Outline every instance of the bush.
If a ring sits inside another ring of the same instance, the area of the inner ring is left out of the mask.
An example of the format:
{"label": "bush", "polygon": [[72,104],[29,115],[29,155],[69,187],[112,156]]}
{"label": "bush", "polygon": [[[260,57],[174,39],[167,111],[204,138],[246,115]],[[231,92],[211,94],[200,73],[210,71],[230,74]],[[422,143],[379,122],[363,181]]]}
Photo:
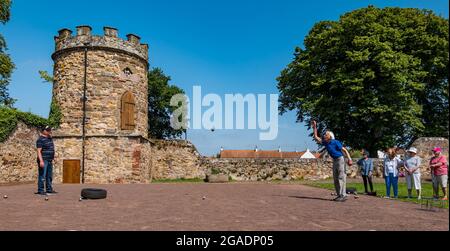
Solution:
{"label": "bush", "polygon": [[[17,126],[18,122],[21,121],[26,124],[30,126],[38,127],[42,127],[48,125],[55,127],[59,126],[60,117],[52,120],[43,118],[29,112],[23,112],[16,109],[0,106],[0,142],[4,142]],[[59,109],[60,108],[54,108]]]}

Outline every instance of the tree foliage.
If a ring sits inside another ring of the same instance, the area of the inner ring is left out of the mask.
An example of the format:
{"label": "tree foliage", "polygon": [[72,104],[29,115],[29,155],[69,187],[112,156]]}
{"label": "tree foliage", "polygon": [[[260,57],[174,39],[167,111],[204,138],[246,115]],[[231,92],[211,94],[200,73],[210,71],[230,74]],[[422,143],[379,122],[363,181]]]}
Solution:
{"label": "tree foliage", "polygon": [[185,130],[183,129],[176,130],[171,127],[171,118],[172,114],[177,108],[170,105],[171,98],[177,94],[184,94],[184,91],[177,86],[169,84],[171,78],[165,74],[160,68],[152,68],[148,74],[148,110],[149,136],[156,139],[162,139],[175,138],[181,136]]}
{"label": "tree foliage", "polygon": [[49,83],[53,84],[54,82],[54,77],[51,75],[46,71],[42,70],[38,71],[39,74],[41,79],[42,79],[44,83]]}
{"label": "tree foliage", "polygon": [[[61,121],[62,117],[62,113],[61,111],[58,103],[54,97],[52,97],[52,102],[51,102],[49,115],[48,122],[52,127],[57,128],[60,126]],[[44,83],[48,83],[53,84],[54,82],[54,77],[46,71],[40,70],[38,72],[40,76]]]}
{"label": "tree foliage", "polygon": [[[9,56],[6,52],[7,48],[6,42],[3,36],[0,33],[0,105],[12,107],[15,101],[15,100],[10,97],[8,91],[8,86],[13,69],[14,69],[14,65],[11,60]],[[10,12],[11,0],[0,0],[0,23],[5,24],[9,20],[10,16]]]}
{"label": "tree foliage", "polygon": [[0,22],[4,24],[8,21],[9,21],[10,17],[11,0],[0,0]]}
{"label": "tree foliage", "polygon": [[434,14],[430,11],[407,8],[387,8],[381,9],[371,6],[346,13],[337,21],[323,21],[315,24],[305,39],[304,44],[305,49],[296,48],[293,60],[277,79],[280,93],[280,113],[296,109],[298,121],[310,124],[311,119],[318,120],[321,132],[326,129],[334,131],[337,137],[353,148],[365,148],[375,155],[377,150],[396,145],[406,145],[419,136],[441,136],[448,137],[448,76],[449,56],[448,46],[449,24],[447,20]]}

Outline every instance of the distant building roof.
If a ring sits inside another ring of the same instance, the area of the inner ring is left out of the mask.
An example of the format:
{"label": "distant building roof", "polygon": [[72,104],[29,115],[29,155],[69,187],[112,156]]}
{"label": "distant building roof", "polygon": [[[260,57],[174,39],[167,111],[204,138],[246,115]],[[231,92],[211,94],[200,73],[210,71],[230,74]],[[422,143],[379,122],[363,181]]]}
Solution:
{"label": "distant building roof", "polygon": [[312,154],[308,148],[307,151],[300,157],[303,159],[315,159],[317,158],[313,153]]}
{"label": "distant building roof", "polygon": [[[258,150],[259,151],[251,150],[223,150],[220,154],[220,158],[266,158],[271,159],[269,158],[276,159],[295,159],[300,158],[306,153],[305,151],[301,152],[281,152],[277,150],[270,151]],[[318,158],[320,154],[316,153],[312,155],[315,157]]]}

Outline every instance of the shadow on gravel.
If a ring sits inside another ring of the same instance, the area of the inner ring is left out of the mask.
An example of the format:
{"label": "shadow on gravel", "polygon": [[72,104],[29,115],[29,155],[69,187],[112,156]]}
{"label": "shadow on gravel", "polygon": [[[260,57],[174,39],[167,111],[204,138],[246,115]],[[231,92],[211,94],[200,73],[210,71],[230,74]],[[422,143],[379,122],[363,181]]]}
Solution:
{"label": "shadow on gravel", "polygon": [[301,199],[317,200],[327,201],[331,201],[333,200],[321,198],[315,197],[299,196],[289,196],[287,197]]}

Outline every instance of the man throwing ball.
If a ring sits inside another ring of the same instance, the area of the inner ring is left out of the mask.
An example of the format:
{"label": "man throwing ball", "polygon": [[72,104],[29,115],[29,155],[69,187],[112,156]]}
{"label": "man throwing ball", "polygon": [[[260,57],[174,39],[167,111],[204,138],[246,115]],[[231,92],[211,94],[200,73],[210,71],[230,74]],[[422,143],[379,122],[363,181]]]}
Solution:
{"label": "man throwing ball", "polygon": [[346,191],[346,174],[344,154],[348,159],[348,164],[350,167],[353,163],[350,155],[347,149],[343,146],[341,142],[335,139],[333,133],[329,131],[326,131],[321,139],[318,135],[317,122],[313,120],[311,123],[311,125],[314,131],[314,138],[318,143],[322,145],[326,148],[328,153],[333,159],[333,176],[335,188],[337,196],[334,200],[340,202],[345,202],[347,198]]}

